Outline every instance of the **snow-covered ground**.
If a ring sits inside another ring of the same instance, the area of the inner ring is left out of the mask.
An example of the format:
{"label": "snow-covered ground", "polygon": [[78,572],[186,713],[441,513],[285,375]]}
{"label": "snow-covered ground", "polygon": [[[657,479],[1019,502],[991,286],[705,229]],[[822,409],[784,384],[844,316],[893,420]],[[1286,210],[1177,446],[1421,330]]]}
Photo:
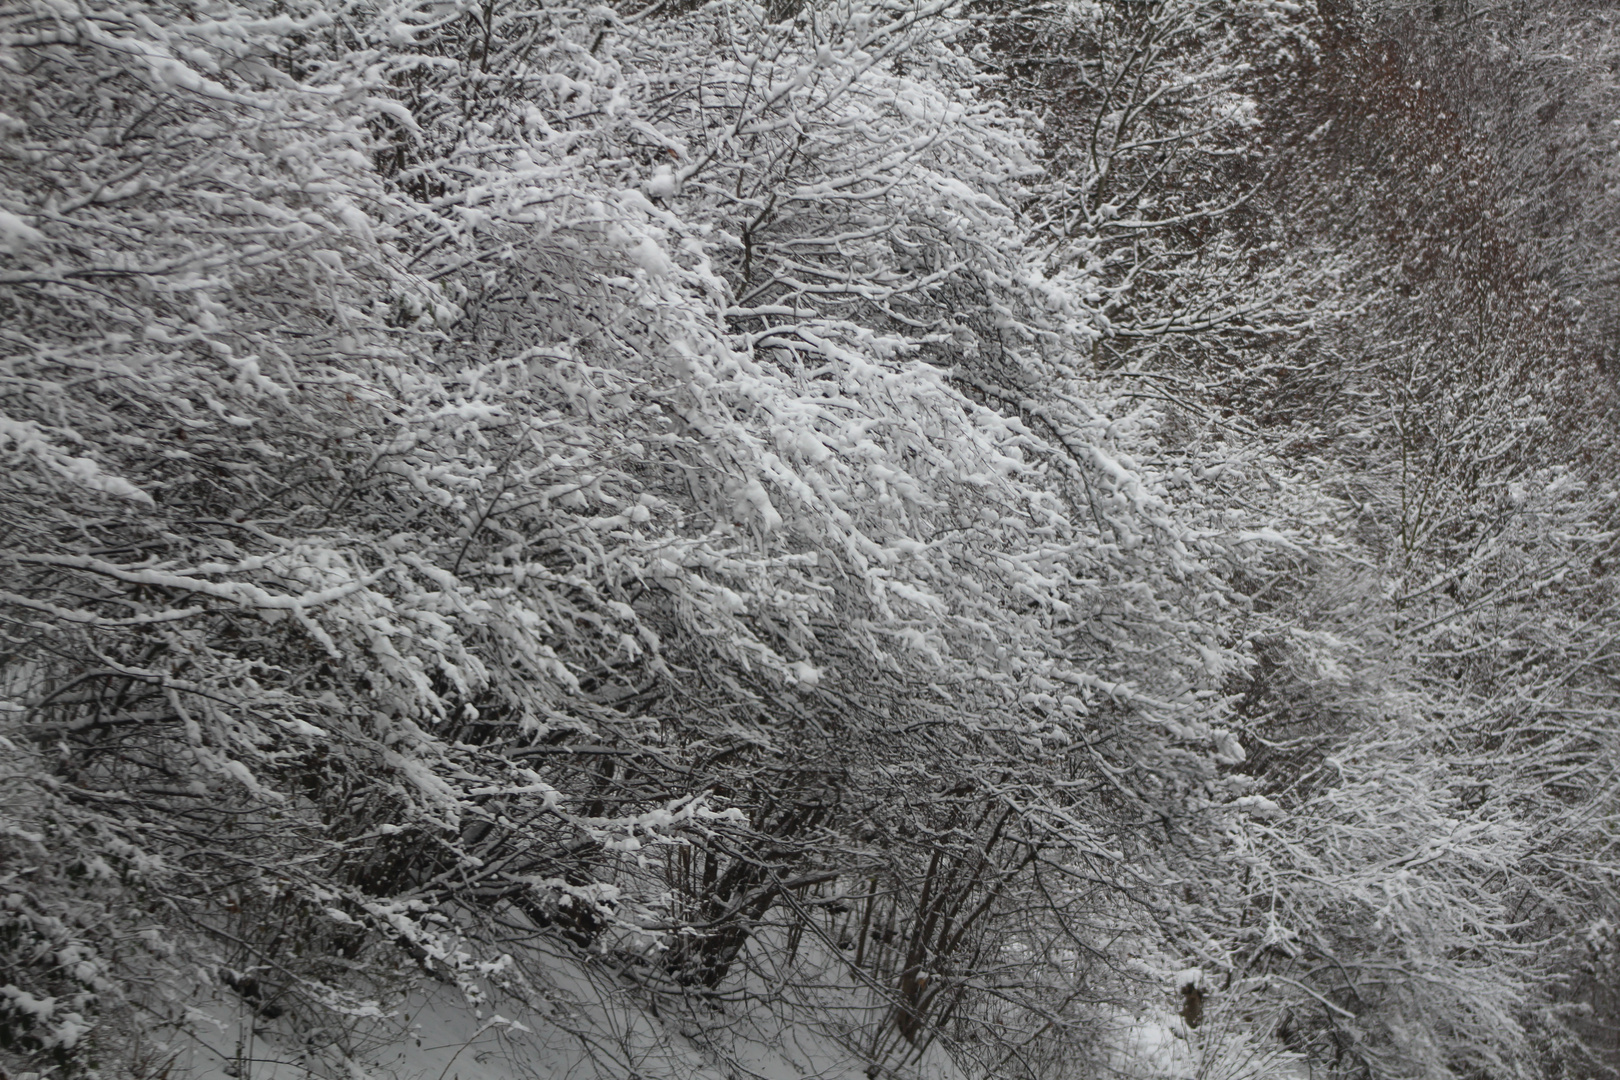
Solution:
{"label": "snow-covered ground", "polygon": [[[968,1080],[969,1075],[937,1043],[920,1051],[894,1037],[877,996],[847,982],[838,957],[803,949],[790,979],[751,969],[717,995],[651,994],[626,977],[540,941],[529,946],[520,962],[525,986],[490,987],[484,1002],[472,1005],[457,986],[437,985],[406,999],[382,1016],[359,1020],[345,1041],[350,1056],[308,1053],[302,1036],[280,1020],[257,1020],[239,1003],[222,1000],[192,1011],[195,1038],[186,1040],[174,1065],[196,1080],[307,1080],[312,1075],[354,1080],[868,1080]],[[1160,1080],[1299,1080],[1306,1072],[1291,1056],[1223,1019],[1194,1030],[1169,1009],[1156,1015],[1098,1014],[1099,1027],[1112,1030],[1109,1067],[1115,1077]],[[1178,992],[1192,974],[1181,971],[1171,980]]]}

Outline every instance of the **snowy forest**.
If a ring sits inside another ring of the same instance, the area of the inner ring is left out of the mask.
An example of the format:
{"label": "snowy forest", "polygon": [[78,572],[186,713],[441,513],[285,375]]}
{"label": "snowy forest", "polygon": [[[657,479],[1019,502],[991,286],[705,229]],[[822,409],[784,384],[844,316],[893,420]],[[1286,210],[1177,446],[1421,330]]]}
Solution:
{"label": "snowy forest", "polygon": [[1593,0],[465,0],[0,0],[0,1080],[1586,1080],[1620,1073],[1620,169],[1620,12]]}

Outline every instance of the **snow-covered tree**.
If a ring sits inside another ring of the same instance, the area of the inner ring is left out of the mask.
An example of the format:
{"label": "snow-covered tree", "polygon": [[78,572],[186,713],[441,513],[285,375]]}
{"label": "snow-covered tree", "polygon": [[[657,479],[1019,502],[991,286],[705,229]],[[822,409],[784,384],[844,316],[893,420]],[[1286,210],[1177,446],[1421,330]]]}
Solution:
{"label": "snow-covered tree", "polygon": [[[1569,960],[1603,934],[1607,739],[1587,702],[1607,691],[1609,488],[1557,461],[1540,420],[1578,381],[1523,396],[1528,363],[1481,366],[1448,386],[1415,348],[1430,315],[1394,307],[1372,241],[1319,257],[1273,214],[1268,138],[1297,133],[1262,106],[1314,62],[1320,25],[1289,4],[1195,0],[1007,11],[924,1],[551,7],[524,1],[20,2],[0,15],[0,684],[0,1058],[7,1072],[160,1071],[215,997],[300,1045],[311,1070],[350,1073],[375,1024],[422,979],[538,1003],[556,949],[662,998],[763,993],[799,956],[865,1003],[847,1035],[874,1073],[926,1067],[940,1048],[980,1075],[1056,1076],[1120,1065],[1123,1026],[1152,1024],[1191,1040],[1204,1012],[1269,1018],[1253,1038],[1346,1070],[1525,1072],[1554,1023],[1534,949]],[[1301,146],[1360,154],[1321,136],[1285,146],[1302,190],[1328,174]],[[1507,326],[1528,327],[1550,310],[1530,286]],[[1325,422],[1332,393],[1358,397],[1352,420]]]}
{"label": "snow-covered tree", "polygon": [[[62,1066],[108,1052],[141,1024],[184,1026],[184,1001],[220,983],[262,1016],[328,1031],[316,1053],[352,1053],[327,1017],[370,1013],[405,961],[445,980],[516,979],[476,943],[478,920],[499,916],[589,948],[619,948],[609,926],[637,926],[675,980],[721,981],[757,918],[786,894],[865,864],[852,794],[882,773],[904,794],[938,779],[916,762],[955,753],[983,814],[1031,816],[1056,851],[1123,842],[1151,862],[1141,825],[1194,812],[1237,745],[1219,727],[1224,573],[1255,550],[1219,516],[1184,515],[1154,466],[1156,414],[1123,388],[1071,374],[1096,334],[1081,267],[1047,269],[1020,244],[1036,149],[957,41],[969,26],[939,7],[808,9],[788,28],[741,4],[658,18],[518,5],[184,10],[161,5],[26,8],[7,24],[5,205],[7,731],[20,791],[7,805],[15,898],[4,917],[24,945],[6,963],[9,1054]],[[910,960],[894,990],[917,1024],[928,1017]],[[935,954],[958,950],[937,927],[920,938]]]}

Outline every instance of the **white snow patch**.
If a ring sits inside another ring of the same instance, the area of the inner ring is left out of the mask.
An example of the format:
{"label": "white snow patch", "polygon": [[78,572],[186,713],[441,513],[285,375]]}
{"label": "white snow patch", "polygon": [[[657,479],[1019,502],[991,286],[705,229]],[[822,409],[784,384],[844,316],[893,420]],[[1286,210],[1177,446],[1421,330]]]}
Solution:
{"label": "white snow patch", "polygon": [[0,253],[20,254],[28,247],[45,241],[44,235],[15,215],[0,208]]}
{"label": "white snow patch", "polygon": [[799,684],[807,688],[813,688],[818,685],[822,677],[822,671],[807,662],[800,661],[791,665],[790,669]]}
{"label": "white snow patch", "polygon": [[657,199],[666,199],[675,193],[677,183],[673,171],[669,165],[661,165],[656,168],[644,187],[645,194],[650,198]]}
{"label": "white snow patch", "polygon": [[1278,818],[1284,816],[1284,812],[1280,806],[1270,799],[1259,795],[1251,795],[1238,798],[1230,805],[1246,811],[1254,816],[1264,818]]}
{"label": "white snow patch", "polygon": [[39,426],[31,421],[18,421],[0,414],[0,450],[4,450],[8,444],[14,445],[18,451],[30,455],[48,469],[80,485],[108,494],[133,500],[150,506],[156,504],[148,494],[123,478],[105,473],[95,461],[89,458],[71,455],[54,445]]}

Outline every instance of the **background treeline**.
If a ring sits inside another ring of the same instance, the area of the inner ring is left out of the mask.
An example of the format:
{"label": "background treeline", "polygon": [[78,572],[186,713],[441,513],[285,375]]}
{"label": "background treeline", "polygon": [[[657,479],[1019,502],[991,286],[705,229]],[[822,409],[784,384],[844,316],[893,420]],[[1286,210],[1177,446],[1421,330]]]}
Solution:
{"label": "background treeline", "polygon": [[418,986],[453,984],[470,1002],[569,1030],[549,958],[565,952],[658,1015],[795,1014],[836,1033],[875,1078],[937,1068],[941,1051],[969,1076],[1595,1077],[1616,1067],[1617,861],[1615,318],[1620,46],[1605,7],[1173,0],[1027,5],[830,0],[573,6],[525,0],[6,0],[0,22],[0,1075],[167,1077],[217,1000],[231,1001],[310,1072],[351,1077]]}

